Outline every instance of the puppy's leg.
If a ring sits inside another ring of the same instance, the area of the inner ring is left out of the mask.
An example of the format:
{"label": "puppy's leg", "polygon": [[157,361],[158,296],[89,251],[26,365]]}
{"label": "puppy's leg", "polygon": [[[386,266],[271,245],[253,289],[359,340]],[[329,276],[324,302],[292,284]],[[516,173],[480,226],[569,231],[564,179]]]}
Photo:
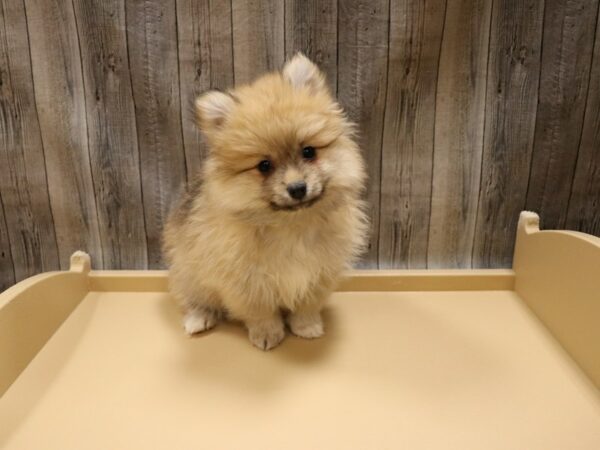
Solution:
{"label": "puppy's leg", "polygon": [[285,332],[283,320],[278,310],[277,312],[260,316],[254,316],[250,318],[246,318],[244,321],[248,330],[249,338],[253,345],[263,350],[269,350],[275,347],[281,343],[285,336]]}
{"label": "puppy's leg", "polygon": [[187,296],[185,300],[181,302],[184,310],[183,327],[188,335],[194,335],[213,328],[224,315],[221,303],[218,294],[209,290],[203,290],[191,296]]}
{"label": "puppy's leg", "polygon": [[278,304],[267,297],[270,294],[260,291],[255,296],[249,297],[248,289],[246,292],[233,292],[229,295],[224,297],[224,304],[227,311],[228,317],[243,322],[248,330],[249,339],[253,345],[263,350],[269,350],[281,343],[285,336],[285,329],[284,324]]}
{"label": "puppy's leg", "polygon": [[183,325],[185,330],[188,335],[194,335],[213,328],[218,322],[221,316],[221,312],[215,309],[206,307],[196,307],[187,310],[184,316]]}
{"label": "puppy's leg", "polygon": [[287,320],[288,325],[292,333],[297,336],[308,339],[312,339],[320,337],[324,334],[324,327],[320,311],[325,300],[330,295],[330,288],[327,286],[318,286],[310,294],[303,303],[302,303],[293,311],[288,315]]}
{"label": "puppy's leg", "polygon": [[307,339],[312,339],[320,337],[324,334],[324,327],[320,312],[320,308],[305,308],[301,307],[289,315],[287,320],[290,330],[295,335]]}

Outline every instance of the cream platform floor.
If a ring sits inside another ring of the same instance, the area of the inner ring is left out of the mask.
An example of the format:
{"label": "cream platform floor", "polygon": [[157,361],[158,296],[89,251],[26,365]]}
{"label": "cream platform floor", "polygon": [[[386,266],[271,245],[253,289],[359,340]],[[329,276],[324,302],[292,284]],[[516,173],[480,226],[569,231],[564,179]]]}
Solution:
{"label": "cream platform floor", "polygon": [[[251,346],[241,325],[221,324],[211,332],[190,339],[182,332],[178,310],[164,289],[165,274],[140,275],[88,272],[81,255],[75,258],[75,271],[47,276],[0,297],[0,358],[6,379],[15,372],[0,400],[0,448],[13,449],[479,449],[600,450],[600,395],[594,384],[594,362],[586,365],[587,350],[597,351],[600,341],[579,351],[534,307],[535,299],[524,300],[519,291],[519,270],[528,278],[526,266],[510,271],[481,271],[391,274],[357,274],[332,298],[325,312],[326,337],[311,342],[290,336],[275,350],[263,353]],[[48,309],[41,315],[32,305],[60,303],[51,284],[35,293],[41,282],[73,283],[86,276],[86,291],[71,309]],[[55,319],[63,323],[41,341],[26,330]],[[574,311],[587,294],[582,290],[571,303]],[[580,335],[597,333],[582,322]],[[36,355],[29,361],[18,360],[22,352]],[[429,291],[413,290],[428,285]]]}

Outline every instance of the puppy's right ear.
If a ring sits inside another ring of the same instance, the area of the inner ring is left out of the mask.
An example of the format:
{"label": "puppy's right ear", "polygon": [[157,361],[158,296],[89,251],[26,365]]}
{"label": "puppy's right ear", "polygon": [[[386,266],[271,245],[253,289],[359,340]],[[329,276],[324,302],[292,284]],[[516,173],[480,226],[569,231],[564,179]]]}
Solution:
{"label": "puppy's right ear", "polygon": [[231,112],[235,104],[234,98],[229,94],[214,90],[204,93],[195,100],[195,106],[198,123],[202,131],[209,133],[218,130],[223,124]]}

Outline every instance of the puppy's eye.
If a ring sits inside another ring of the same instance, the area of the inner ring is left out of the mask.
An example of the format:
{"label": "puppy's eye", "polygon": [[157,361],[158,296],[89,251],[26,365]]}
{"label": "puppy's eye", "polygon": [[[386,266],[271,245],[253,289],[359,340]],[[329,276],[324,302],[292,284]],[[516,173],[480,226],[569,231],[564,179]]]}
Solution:
{"label": "puppy's eye", "polygon": [[272,162],[269,160],[261,160],[257,166],[257,168],[261,173],[265,173],[265,174],[271,171],[273,166]]}
{"label": "puppy's eye", "polygon": [[302,155],[304,159],[312,160],[313,159],[316,157],[316,150],[315,148],[311,146],[307,146],[302,149]]}

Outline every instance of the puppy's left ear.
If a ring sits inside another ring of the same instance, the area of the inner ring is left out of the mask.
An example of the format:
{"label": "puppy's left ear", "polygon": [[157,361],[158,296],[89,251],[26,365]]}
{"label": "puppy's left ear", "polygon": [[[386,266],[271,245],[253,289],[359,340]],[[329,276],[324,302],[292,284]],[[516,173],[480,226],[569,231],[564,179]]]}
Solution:
{"label": "puppy's left ear", "polygon": [[327,89],[324,76],[317,66],[304,55],[301,53],[297,53],[294,57],[285,64],[282,72],[285,79],[295,88],[299,89],[306,88],[314,93],[320,91],[327,91]]}

